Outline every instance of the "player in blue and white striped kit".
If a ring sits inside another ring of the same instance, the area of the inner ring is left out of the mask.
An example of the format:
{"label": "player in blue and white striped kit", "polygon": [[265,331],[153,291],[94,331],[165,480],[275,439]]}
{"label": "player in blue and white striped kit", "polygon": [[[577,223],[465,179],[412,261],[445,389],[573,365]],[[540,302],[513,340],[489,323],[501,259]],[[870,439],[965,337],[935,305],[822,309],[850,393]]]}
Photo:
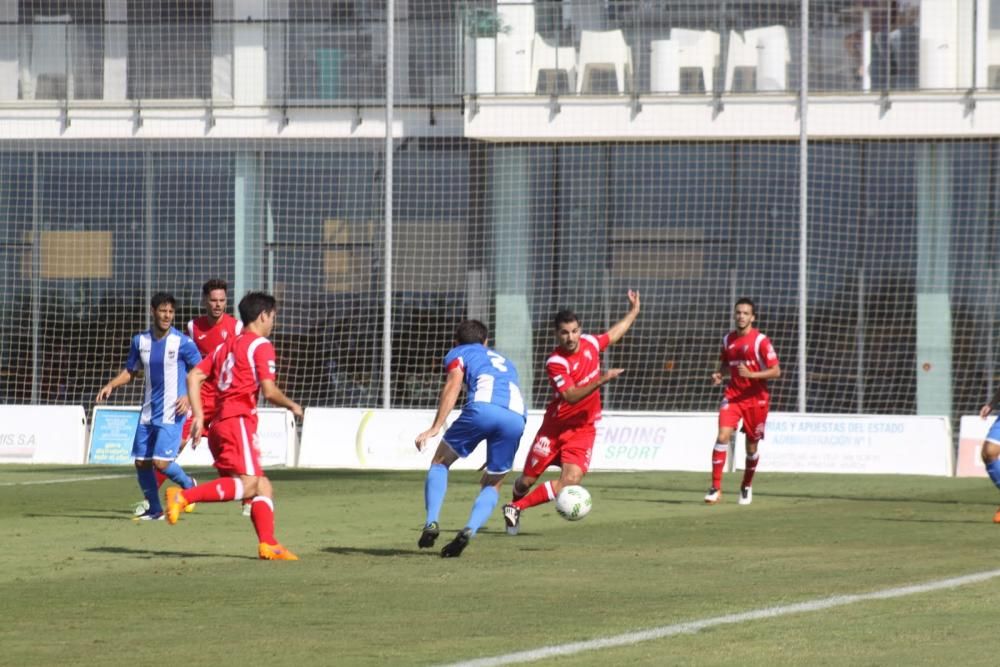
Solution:
{"label": "player in blue and white striped kit", "polygon": [[201,357],[194,342],[172,326],[175,310],[175,300],[172,295],[161,292],[154,295],[151,300],[152,327],[133,336],[125,368],[101,389],[96,398],[98,403],[107,399],[114,389],[130,382],[138,371],[144,371],[144,393],[140,419],[133,443],[132,455],[135,461],[139,485],[149,506],[145,513],[139,516],[139,520],[157,520],[164,517],[153,466],[184,489],[193,486],[194,482],[175,461],[180,451],[182,427],[189,409],[186,378],[188,371],[199,363]]}
{"label": "player in blue and white striped kit", "polygon": [[454,346],[443,359],[447,376],[440,395],[437,413],[432,426],[414,439],[418,450],[423,450],[428,439],[438,434],[457,401],[463,383],[467,391],[466,402],[458,419],[449,427],[437,449],[425,481],[426,523],[418,542],[420,548],[431,548],[439,534],[438,518],[446,494],[449,468],[459,458],[466,458],[484,438],[487,443],[486,466],[481,481],[481,490],[474,502],[467,524],[441,552],[441,557],[458,557],[476,532],[486,521],[498,502],[499,490],[505,477],[510,470],[525,426],[526,411],[516,369],[511,361],[486,346],[488,333],[485,325],[477,320],[465,320],[457,326]]}

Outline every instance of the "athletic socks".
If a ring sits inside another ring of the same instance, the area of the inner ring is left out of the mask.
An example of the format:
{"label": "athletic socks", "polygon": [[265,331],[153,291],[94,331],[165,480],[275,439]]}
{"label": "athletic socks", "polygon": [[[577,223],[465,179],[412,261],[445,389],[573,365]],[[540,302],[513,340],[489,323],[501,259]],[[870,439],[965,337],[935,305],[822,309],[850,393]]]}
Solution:
{"label": "athletic socks", "polygon": [[242,499],[244,492],[242,481],[238,478],[232,477],[224,477],[186,489],[181,493],[188,503],[209,502],[223,502]]}
{"label": "athletic socks", "polygon": [[986,471],[996,487],[1000,488],[1000,459],[997,459],[986,465]]}
{"label": "athletic socks", "polygon": [[164,473],[154,467],[154,472],[158,489],[159,489],[168,478]]}
{"label": "athletic socks", "polygon": [[753,478],[759,461],[759,452],[751,456],[747,455],[745,462],[745,470],[741,487],[751,487]]}
{"label": "athletic socks", "polygon": [[179,486],[185,489],[191,488],[194,484],[192,480],[176,461],[171,461],[167,467],[162,470],[163,474]]}
{"label": "athletic socks", "polygon": [[149,506],[148,512],[151,514],[162,513],[163,509],[159,498],[159,494],[153,467],[136,468],[138,483]]}
{"label": "athletic socks", "polygon": [[473,535],[486,522],[498,502],[498,493],[495,487],[491,486],[487,486],[482,488],[474,502],[466,527],[470,529]]}
{"label": "athletic socks", "polygon": [[448,467],[441,464],[433,464],[428,471],[425,481],[425,496],[426,524],[439,521],[439,515],[446,495],[448,480]]}
{"label": "athletic socks", "polygon": [[258,542],[272,545],[279,544],[274,537],[274,508],[272,499],[268,497],[259,495],[254,497],[251,506],[251,518],[258,537]]}
{"label": "athletic socks", "polygon": [[554,500],[556,495],[553,489],[553,482],[549,481],[537,487],[522,498],[512,503],[517,509],[522,510]]}
{"label": "athletic socks", "polygon": [[713,449],[712,460],[712,488],[721,489],[722,476],[726,461],[728,452],[728,443],[716,443]]}

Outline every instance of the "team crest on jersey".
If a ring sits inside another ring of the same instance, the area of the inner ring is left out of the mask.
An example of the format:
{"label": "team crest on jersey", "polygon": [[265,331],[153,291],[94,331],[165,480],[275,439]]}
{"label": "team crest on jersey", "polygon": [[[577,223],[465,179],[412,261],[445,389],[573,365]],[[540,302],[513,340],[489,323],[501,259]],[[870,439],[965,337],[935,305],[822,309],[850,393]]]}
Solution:
{"label": "team crest on jersey", "polygon": [[748,353],[749,349],[749,345],[743,345],[741,351],[744,355]]}
{"label": "team crest on jersey", "polygon": [[168,350],[167,355],[168,359],[172,361],[176,359],[176,351],[174,350]]}
{"label": "team crest on jersey", "polygon": [[539,457],[545,457],[549,456],[551,443],[547,437],[543,436],[537,439],[533,445],[531,452]]}
{"label": "team crest on jersey", "polygon": [[223,340],[226,340],[228,336],[228,332],[226,331],[222,331],[221,335]]}

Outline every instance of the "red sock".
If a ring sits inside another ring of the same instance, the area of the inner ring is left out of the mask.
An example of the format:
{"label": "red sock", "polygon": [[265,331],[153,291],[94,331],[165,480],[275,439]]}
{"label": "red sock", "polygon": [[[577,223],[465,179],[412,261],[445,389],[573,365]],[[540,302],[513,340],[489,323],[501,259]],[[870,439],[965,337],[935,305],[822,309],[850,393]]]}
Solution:
{"label": "red sock", "polygon": [[158,490],[168,478],[167,476],[162,473],[159,469],[154,467],[154,472],[156,479],[157,485]]}
{"label": "red sock", "polygon": [[721,483],[728,452],[728,443],[716,443],[713,450],[712,461],[712,488],[721,489]]}
{"label": "red sock", "polygon": [[268,497],[258,495],[254,497],[251,506],[251,519],[257,533],[259,542],[273,545],[278,543],[274,536],[274,514],[273,501]]}
{"label": "red sock", "polygon": [[750,487],[759,461],[759,453],[755,453],[752,457],[748,455],[746,458],[746,464],[742,483],[741,487]]}
{"label": "red sock", "polygon": [[516,507],[521,510],[555,500],[556,495],[553,490],[551,480],[537,487],[522,498],[512,503]]}
{"label": "red sock", "polygon": [[242,498],[243,494],[243,486],[240,478],[228,477],[222,477],[207,483],[200,484],[182,492],[183,497],[190,503],[207,502],[224,502]]}

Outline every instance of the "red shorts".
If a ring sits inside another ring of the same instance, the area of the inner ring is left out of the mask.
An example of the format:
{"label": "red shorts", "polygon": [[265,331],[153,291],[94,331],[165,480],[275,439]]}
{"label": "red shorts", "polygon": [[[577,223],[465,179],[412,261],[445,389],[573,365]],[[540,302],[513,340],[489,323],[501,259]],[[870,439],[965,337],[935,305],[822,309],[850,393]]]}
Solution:
{"label": "red shorts", "polygon": [[[201,397],[203,412],[205,416],[204,425],[207,428],[215,411],[215,392],[206,394],[203,390]],[[188,441],[193,421],[190,417],[190,411],[188,417],[185,422],[182,431],[181,440],[182,446]]]}
{"label": "red shorts", "polygon": [[769,398],[751,398],[737,401],[730,401],[724,398],[720,407],[718,424],[720,428],[726,427],[735,429],[742,418],[742,430],[751,441],[759,441],[764,438],[765,426],[769,408]]}
{"label": "red shorts", "polygon": [[256,418],[237,416],[214,422],[208,431],[208,442],[214,461],[214,465],[222,476],[236,476],[240,475],[263,476],[259,460],[260,452]]}
{"label": "red shorts", "polygon": [[525,463],[524,476],[538,478],[551,465],[561,466],[567,463],[576,464],[585,475],[589,469],[597,429],[592,423],[566,429],[557,424],[548,424],[544,422],[535,437],[532,446]]}

